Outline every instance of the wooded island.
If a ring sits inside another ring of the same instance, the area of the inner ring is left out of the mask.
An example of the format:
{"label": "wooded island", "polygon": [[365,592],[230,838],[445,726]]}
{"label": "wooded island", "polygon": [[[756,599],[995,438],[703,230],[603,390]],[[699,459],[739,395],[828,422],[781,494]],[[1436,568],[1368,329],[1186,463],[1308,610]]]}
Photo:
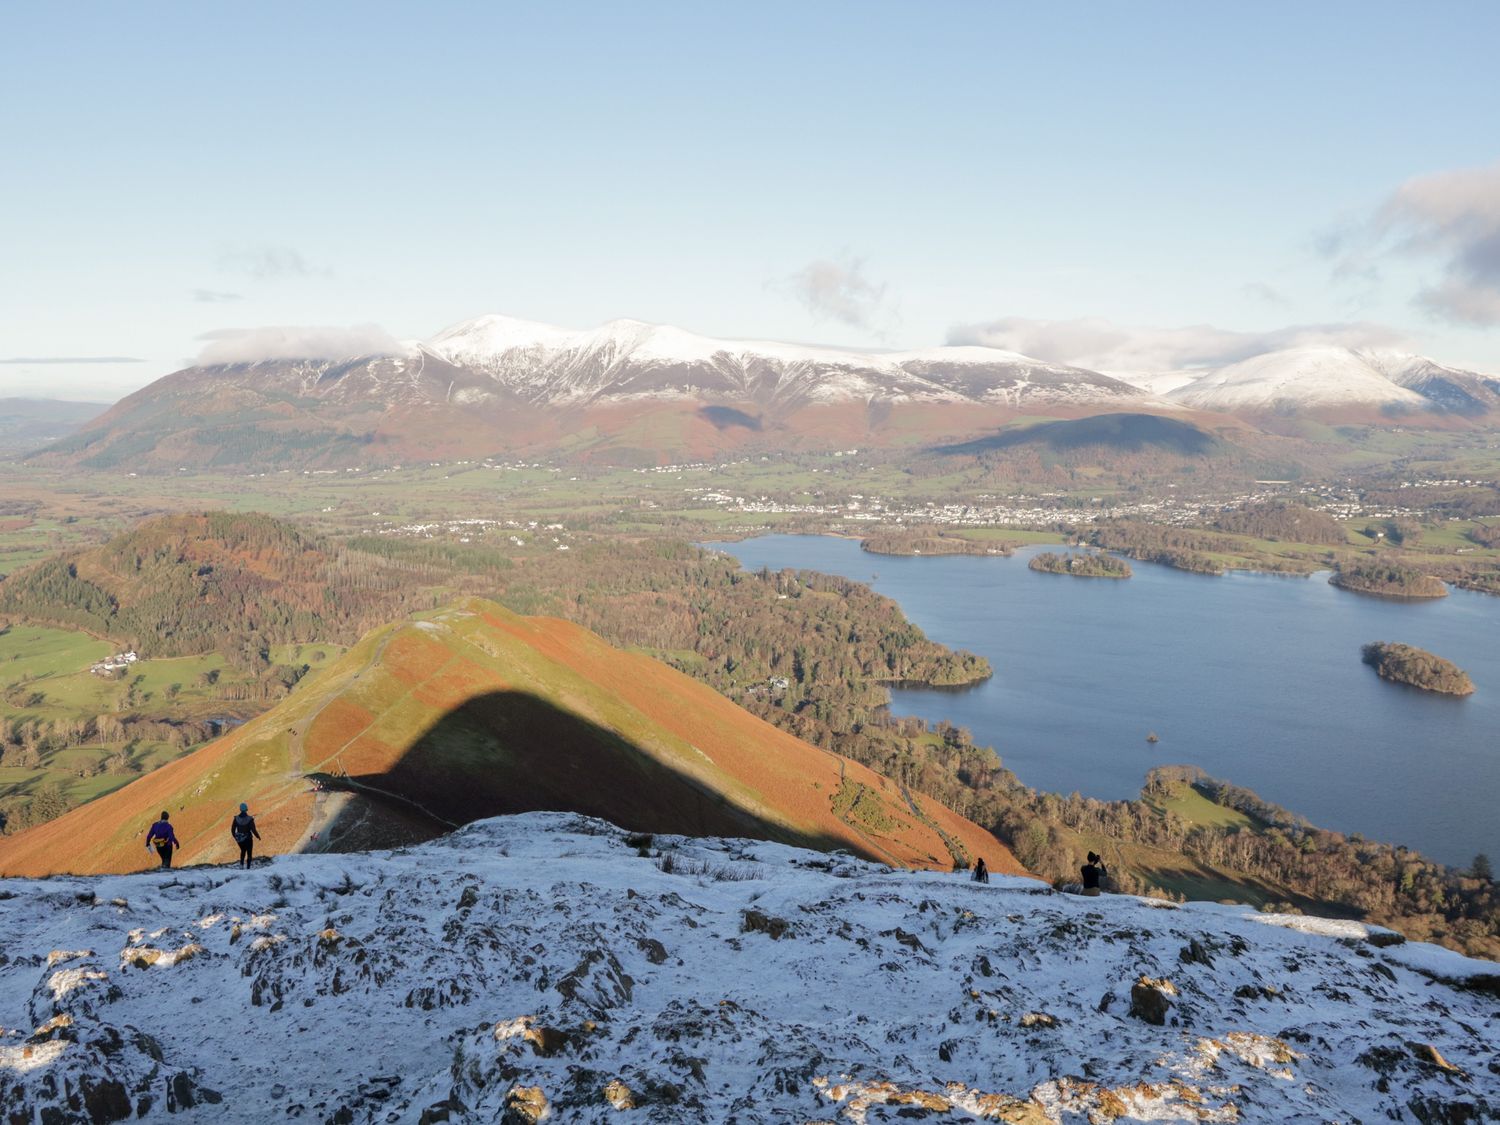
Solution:
{"label": "wooded island", "polygon": [[1362,660],[1373,667],[1383,679],[1406,684],[1428,691],[1461,696],[1472,694],[1475,689],[1471,679],[1465,672],[1449,661],[1417,647],[1397,643],[1377,642],[1362,646]]}
{"label": "wooded island", "polygon": [[1122,579],[1131,577],[1133,573],[1128,563],[1105,553],[1090,551],[1072,554],[1053,552],[1044,552],[1033,557],[1028,564],[1029,569],[1040,572],[1078,576]]}

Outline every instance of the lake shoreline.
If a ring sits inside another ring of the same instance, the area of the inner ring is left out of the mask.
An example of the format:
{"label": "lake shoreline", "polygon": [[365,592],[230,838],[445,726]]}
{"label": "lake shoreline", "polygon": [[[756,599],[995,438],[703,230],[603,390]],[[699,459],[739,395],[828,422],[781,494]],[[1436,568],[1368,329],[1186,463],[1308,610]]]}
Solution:
{"label": "lake shoreline", "polygon": [[[1401,842],[1445,862],[1462,866],[1477,852],[1500,853],[1500,828],[1485,811],[1500,797],[1500,763],[1481,751],[1487,730],[1500,729],[1500,710],[1482,684],[1500,680],[1500,659],[1482,643],[1486,631],[1500,628],[1500,605],[1469,591],[1412,603],[1365,597],[1322,583],[1271,583],[1266,579],[1314,575],[1234,570],[1213,582],[1192,582],[1190,572],[1139,562],[1132,582],[1054,583],[1026,566],[1028,557],[1048,545],[1027,545],[1011,556],[883,557],[877,576],[855,538],[776,535],[702,544],[734,556],[749,568],[817,570],[865,583],[893,599],[931,639],[988,657],[995,674],[980,683],[937,687],[888,683],[892,712],[967,727],[978,744],[992,746],[1028,787],[1060,794],[1076,791],[1105,800],[1136,799],[1145,772],[1170,757],[1229,779],[1332,830]],[[1359,663],[1360,647],[1373,636],[1394,634],[1449,655],[1470,670],[1482,690],[1456,708],[1450,699],[1396,691]],[[1161,732],[1160,747],[1142,741],[1145,731]]]}

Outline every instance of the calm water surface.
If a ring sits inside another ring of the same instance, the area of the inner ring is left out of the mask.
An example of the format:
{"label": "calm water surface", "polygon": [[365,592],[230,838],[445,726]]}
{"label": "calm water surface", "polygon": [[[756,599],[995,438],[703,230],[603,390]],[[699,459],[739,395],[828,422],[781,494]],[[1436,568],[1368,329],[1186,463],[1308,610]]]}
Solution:
{"label": "calm water surface", "polygon": [[[712,546],[736,557],[746,568],[806,568],[860,580],[895,600],[931,638],[988,656],[996,675],[967,691],[897,690],[893,710],[966,726],[1028,784],[1042,789],[1105,798],[1134,797],[1152,765],[1187,762],[1247,787],[1325,827],[1411,846],[1445,862],[1466,865],[1478,851],[1500,860],[1500,600],[1460,591],[1435,601],[1393,602],[1338,590],[1321,575],[1306,579],[1236,573],[1214,578],[1134,561],[1131,580],[1082,579],[1030,572],[1025,562],[1041,547],[1022,550],[1013,557],[894,557],[866,554],[853,539],[780,535]],[[1360,659],[1360,645],[1377,640],[1398,641],[1434,651],[1468,671],[1478,690],[1458,700],[1383,682]]]}

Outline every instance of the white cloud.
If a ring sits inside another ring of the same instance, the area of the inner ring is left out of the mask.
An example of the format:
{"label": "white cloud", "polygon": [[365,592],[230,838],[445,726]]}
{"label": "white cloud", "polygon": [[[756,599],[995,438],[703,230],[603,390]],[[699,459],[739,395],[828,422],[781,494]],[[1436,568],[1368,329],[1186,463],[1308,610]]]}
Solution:
{"label": "white cloud", "polygon": [[189,292],[195,301],[201,303],[222,303],[238,301],[243,299],[243,295],[239,293],[201,288],[195,288]]}
{"label": "white cloud", "polygon": [[209,341],[198,355],[196,362],[201,365],[231,364],[290,359],[338,359],[359,357],[404,355],[407,350],[385,331],[374,324],[347,327],[327,326],[271,326],[243,329],[220,329],[203,334],[198,338]]}
{"label": "white cloud", "polygon": [[1029,356],[1106,372],[1157,372],[1219,366],[1284,348],[1319,345],[1357,347],[1396,346],[1408,343],[1402,333],[1370,322],[1297,325],[1260,332],[1246,332],[1201,325],[1172,328],[1125,326],[1103,318],[1048,320],[1009,317],[987,322],[954,326],[947,335],[949,344],[978,344],[1020,352]]}
{"label": "white cloud", "polygon": [[1500,324],[1500,165],[1458,169],[1413,178],[1400,185],[1369,219],[1325,240],[1323,251],[1335,260],[1335,275],[1378,277],[1378,262],[1394,256],[1435,263],[1440,278],[1419,291],[1414,302],[1436,317],[1450,322],[1483,326]]}
{"label": "white cloud", "polygon": [[847,257],[839,261],[815,260],[788,277],[773,283],[773,287],[791,295],[801,303],[819,320],[833,320],[883,336],[896,314],[888,299],[888,285],[874,282],[865,275],[863,259]]}

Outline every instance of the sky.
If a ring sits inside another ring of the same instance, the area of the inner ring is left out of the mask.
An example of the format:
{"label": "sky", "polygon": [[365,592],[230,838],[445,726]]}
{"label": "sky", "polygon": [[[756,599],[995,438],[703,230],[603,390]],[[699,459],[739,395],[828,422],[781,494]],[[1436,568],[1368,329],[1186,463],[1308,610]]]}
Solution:
{"label": "sky", "polygon": [[0,61],[0,393],[110,401],[249,331],[276,325],[322,338],[424,338],[459,320],[494,312],[581,328],[622,316],[677,325],[703,334],[880,348],[980,342],[1121,371],[1208,365],[1299,342],[1404,346],[1456,365],[1500,373],[1500,6],[1492,3],[1019,4],[1003,3],[449,3],[65,4],[6,0]]}

